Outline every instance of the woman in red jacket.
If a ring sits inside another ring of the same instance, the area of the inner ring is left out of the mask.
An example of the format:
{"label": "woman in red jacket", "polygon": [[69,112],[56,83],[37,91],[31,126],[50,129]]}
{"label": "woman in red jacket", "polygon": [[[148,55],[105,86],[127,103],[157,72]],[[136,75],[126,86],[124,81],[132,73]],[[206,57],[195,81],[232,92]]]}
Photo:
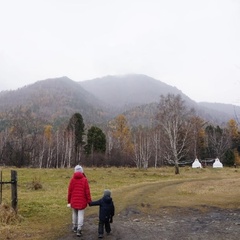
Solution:
{"label": "woman in red jacket", "polygon": [[91,201],[91,196],[88,181],[83,172],[83,168],[79,165],[77,165],[74,170],[74,172],[73,176],[70,181],[68,188],[68,206],[71,206],[72,210],[72,216],[73,232],[77,232],[77,236],[81,236],[83,232],[81,232],[84,220],[84,210]]}

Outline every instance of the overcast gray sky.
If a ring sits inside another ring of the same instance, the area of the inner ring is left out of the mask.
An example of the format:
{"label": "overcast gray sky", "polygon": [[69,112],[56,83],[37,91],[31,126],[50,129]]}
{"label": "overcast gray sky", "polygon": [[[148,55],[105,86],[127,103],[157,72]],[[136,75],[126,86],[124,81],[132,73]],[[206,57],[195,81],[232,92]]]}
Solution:
{"label": "overcast gray sky", "polygon": [[134,73],[144,74],[176,87],[195,101],[220,102],[240,105],[240,0],[20,0],[0,0],[0,90],[16,89],[43,79],[66,76],[75,81],[86,80],[107,75],[114,75]]}

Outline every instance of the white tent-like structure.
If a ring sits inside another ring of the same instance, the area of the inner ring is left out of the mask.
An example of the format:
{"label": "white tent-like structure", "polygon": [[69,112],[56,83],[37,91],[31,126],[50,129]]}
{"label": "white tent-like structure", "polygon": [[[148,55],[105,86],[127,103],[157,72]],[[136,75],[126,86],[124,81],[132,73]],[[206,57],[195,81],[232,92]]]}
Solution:
{"label": "white tent-like structure", "polygon": [[196,158],[192,164],[192,168],[202,168],[202,165],[197,158]]}
{"label": "white tent-like structure", "polygon": [[223,165],[218,158],[216,158],[214,163],[213,164],[213,168],[223,168]]}

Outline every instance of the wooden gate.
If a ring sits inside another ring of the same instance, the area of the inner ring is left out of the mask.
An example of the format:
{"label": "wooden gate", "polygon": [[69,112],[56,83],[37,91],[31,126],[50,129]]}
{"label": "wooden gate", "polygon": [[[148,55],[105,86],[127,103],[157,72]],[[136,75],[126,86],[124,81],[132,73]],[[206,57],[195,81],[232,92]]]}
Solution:
{"label": "wooden gate", "polygon": [[17,171],[13,170],[11,170],[11,180],[9,181],[3,181],[2,178],[2,171],[0,171],[0,205],[2,202],[2,190],[3,190],[2,188],[3,184],[11,184],[11,199],[12,197],[11,202],[12,207],[16,212],[17,210],[17,201],[18,203],[17,194]]}

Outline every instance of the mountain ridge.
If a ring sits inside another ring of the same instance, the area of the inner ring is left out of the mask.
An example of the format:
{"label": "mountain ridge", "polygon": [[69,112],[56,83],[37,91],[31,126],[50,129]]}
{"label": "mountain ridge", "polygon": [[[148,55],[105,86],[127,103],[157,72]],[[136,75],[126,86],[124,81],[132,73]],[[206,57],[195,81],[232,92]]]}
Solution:
{"label": "mountain ridge", "polygon": [[53,122],[60,118],[66,119],[70,116],[76,112],[84,112],[85,117],[90,123],[92,116],[92,112],[94,112],[96,122],[103,121],[101,118],[101,112],[102,110],[98,100],[92,94],[88,92],[84,89],[76,82],[72,80],[67,77],[61,77],[59,78],[50,78],[45,80],[41,80],[29,85],[14,91],[6,92],[0,95],[0,111],[6,111],[10,109],[19,107],[20,106],[24,106],[30,109],[38,115],[43,115],[46,120]]}
{"label": "mountain ridge", "polygon": [[[120,104],[120,106],[124,105],[127,97],[127,102],[134,100],[137,104],[144,104],[159,101],[161,94],[165,94],[169,92],[176,94],[180,94],[184,99],[188,99],[190,101],[189,97],[182,93],[182,91],[163,82],[155,79],[143,74],[127,74],[125,75],[115,75],[113,76],[109,75],[105,77],[88,80],[79,82],[80,85],[106,103],[113,100],[113,98],[111,95],[111,90],[116,90],[113,95],[116,100],[113,102],[115,106]],[[138,96],[141,94],[143,96]],[[105,93],[108,92],[108,94]]]}
{"label": "mountain ridge", "polygon": [[[27,107],[36,113],[42,115],[50,122],[58,121],[57,118],[68,119],[76,112],[80,112],[87,123],[92,124],[106,124],[107,121],[122,113],[131,116],[132,124],[139,122],[143,123],[151,120],[156,109],[154,106],[160,101],[160,95],[166,95],[167,93],[178,94],[181,96],[188,106],[195,108],[198,115],[209,121],[215,122],[219,124],[226,122],[232,118],[236,117],[236,112],[240,112],[240,107],[232,105],[217,103],[210,103],[204,102],[198,103],[191,99],[180,90],[161,81],[142,74],[130,74],[128,75],[109,76],[78,82],[74,81],[66,76],[58,78],[51,78],[38,81],[34,83],[15,90],[0,92],[0,113],[21,105]],[[140,117],[145,118],[145,121],[140,121]],[[140,111],[138,117],[137,111]]]}

